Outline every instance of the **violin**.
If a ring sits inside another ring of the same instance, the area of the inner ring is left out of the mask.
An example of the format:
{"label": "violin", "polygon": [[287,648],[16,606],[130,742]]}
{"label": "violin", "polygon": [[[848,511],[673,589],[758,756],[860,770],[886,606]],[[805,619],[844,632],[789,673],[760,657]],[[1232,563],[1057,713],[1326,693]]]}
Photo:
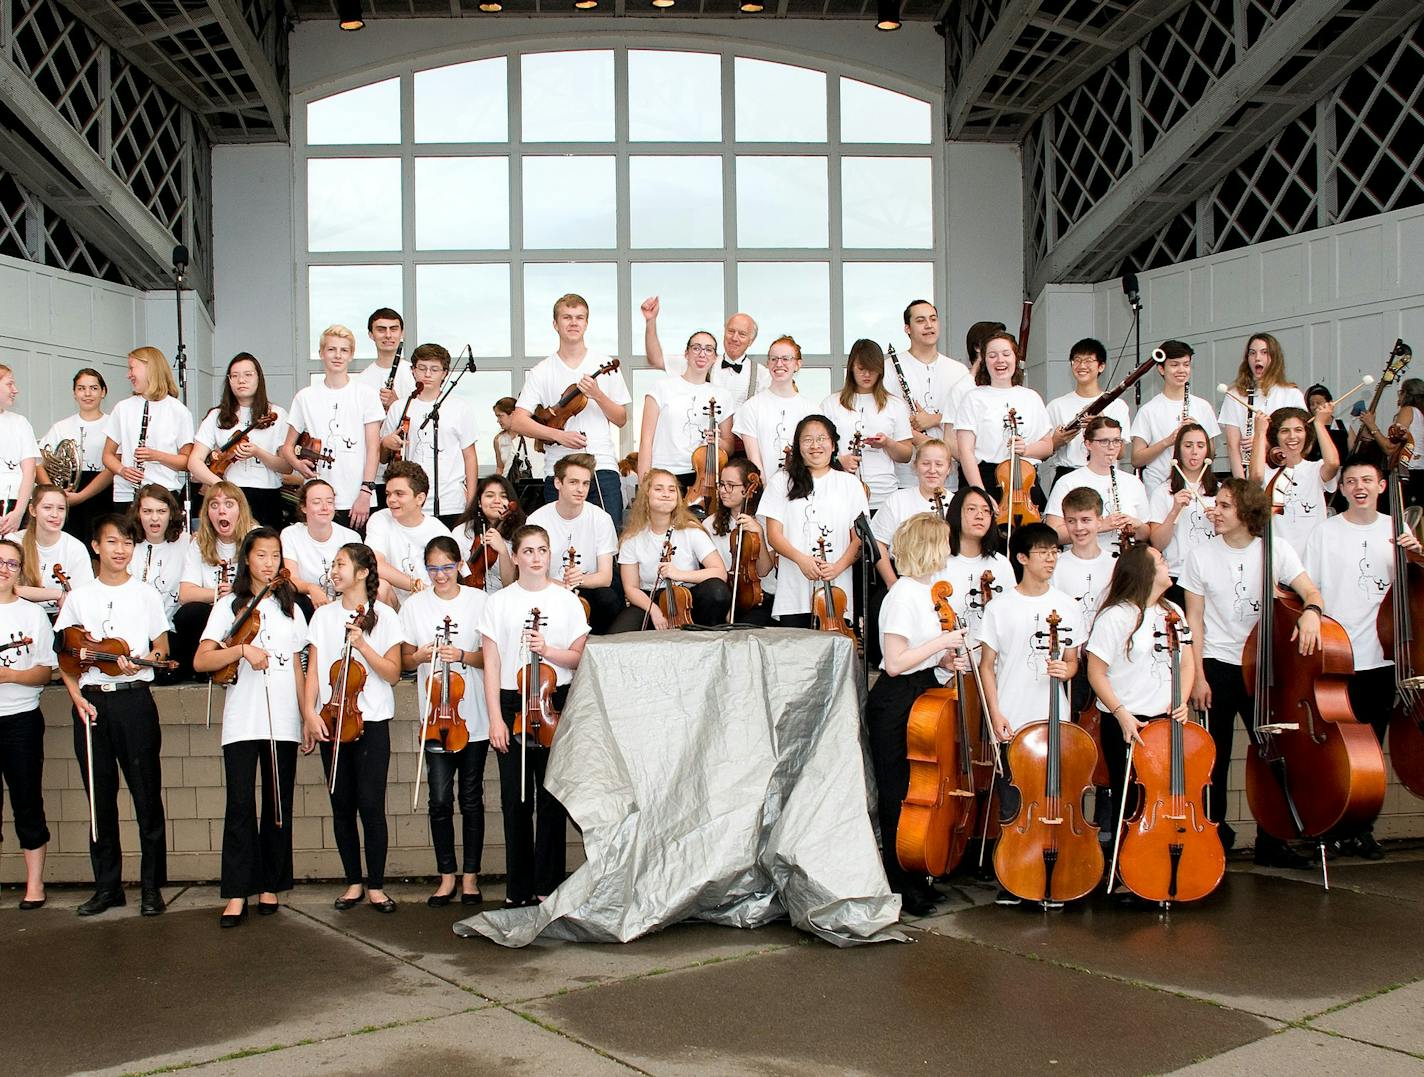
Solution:
{"label": "violin", "polygon": [[[1320,838],[1337,831],[1353,833],[1373,822],[1383,802],[1386,781],[1381,748],[1371,728],[1359,724],[1350,707],[1347,685],[1355,666],[1347,631],[1331,617],[1320,615],[1320,646],[1313,655],[1301,655],[1292,635],[1304,606],[1297,595],[1277,588],[1272,534],[1274,514],[1268,513],[1262,538],[1263,569],[1259,619],[1244,643],[1241,668],[1247,691],[1254,696],[1253,749],[1247,755],[1246,785],[1248,802],[1261,830],[1279,839]],[[1272,496],[1283,469],[1267,483],[1266,493]]]}
{"label": "violin", "polygon": [[427,693],[429,705],[424,725],[422,738],[425,748],[430,751],[456,753],[465,748],[469,739],[468,727],[458,712],[467,687],[463,676],[451,670],[451,663],[439,658],[438,653],[442,647],[450,645],[452,636],[452,619],[447,615],[435,635],[434,646],[437,657],[433,658]]}
{"label": "violin", "polygon": [[[728,618],[729,624],[734,622],[736,609],[755,609],[765,600],[757,565],[762,549],[762,535],[745,527],[738,527],[732,533],[729,540],[733,561],[731,579],[733,596]],[[760,481],[759,476],[752,474],[747,477],[744,506],[750,505],[759,487]]]}
{"label": "violin", "polygon": [[[1103,876],[1104,862],[1097,827],[1083,817],[1082,806],[1097,756],[1097,748],[1081,727],[1060,721],[1061,684],[1050,677],[1048,719],[1021,727],[1008,746],[1011,780],[1020,793],[1019,813],[1004,827],[994,854],[994,867],[1001,886],[1025,900],[1038,901],[1044,905],[1080,898],[1094,889]],[[1061,660],[1063,646],[1072,644],[1059,631],[1061,618],[1054,609],[1046,619],[1047,653],[1049,662]]]}
{"label": "violin", "polygon": [[[254,643],[261,630],[261,617],[258,608],[261,601],[279,585],[290,581],[290,574],[284,565],[252,598],[234,620],[233,625],[228,634],[219,644],[220,649],[239,647]],[[229,686],[237,681],[240,658],[228,665],[221,667],[211,675],[212,682],[221,686]]]}
{"label": "violin", "polygon": [[[1419,692],[1424,683],[1424,633],[1414,628],[1415,623],[1424,625],[1424,555],[1394,544],[1394,580],[1377,613],[1376,629],[1386,658],[1393,660],[1396,680],[1396,706],[1389,728],[1390,759],[1401,783],[1417,796],[1424,796],[1424,700]],[[1394,447],[1389,454],[1389,498],[1392,538],[1405,533],[1403,485],[1400,471],[1413,452],[1413,443],[1407,429],[1391,425],[1388,436]]]}
{"label": "violin", "polygon": [[943,518],[947,518],[947,509],[946,492],[942,486],[932,491],[929,497],[929,500],[934,512]]}
{"label": "violin", "polygon": [[[846,619],[847,599],[844,590],[832,584],[831,580],[823,579],[813,584],[812,599],[812,611],[814,624],[818,630],[843,635],[849,638],[859,651],[860,644],[854,630]],[[829,563],[828,531],[824,527],[816,545],[816,558],[824,563]]]}
{"label": "violin", "polygon": [[303,432],[297,435],[294,446],[294,454],[297,460],[309,463],[315,468],[319,468],[323,466],[330,467],[334,465],[334,456],[331,450],[324,448],[321,440],[314,438],[307,432]]}
{"label": "violin", "polygon": [[112,637],[100,639],[90,635],[82,626],[76,625],[62,629],[58,654],[59,666],[64,673],[77,678],[84,670],[92,668],[112,677],[125,676],[117,661],[124,657],[135,666],[160,670],[176,669],[178,664],[175,660],[154,660],[132,656],[130,646],[122,638]]}
{"label": "violin", "polygon": [[[408,396],[400,414],[396,427],[392,433],[399,437],[402,447],[409,443],[410,424],[409,408],[421,391],[421,387],[417,386]],[[379,461],[383,466],[402,458],[404,449],[400,448],[392,449],[382,445],[379,454]],[[393,377],[395,370],[395,364],[393,361],[392,372]]]}
{"label": "violin", "polygon": [[[583,411],[587,405],[587,397],[575,383],[568,386],[555,404],[551,406],[537,406],[532,416],[535,421],[545,426],[560,430],[564,430],[568,421]],[[620,366],[619,359],[613,359],[608,363],[601,366],[589,376],[595,380],[599,377],[618,370]],[[535,446],[539,452],[544,452],[549,443],[536,437]]]}
{"label": "violin", "polygon": [[[956,670],[954,688],[932,688],[920,694],[910,709],[906,737],[909,780],[895,837],[896,854],[902,868],[938,877],[952,871],[960,860],[973,829],[975,802],[973,776],[964,706],[964,675]],[[949,601],[953,588],[947,581],[938,581],[930,590],[942,631],[953,631],[957,622]]]}
{"label": "violin", "polygon": [[1178,722],[1173,716],[1182,703],[1180,615],[1170,610],[1165,616],[1165,644],[1155,646],[1168,653],[1171,685],[1171,706],[1166,718],[1152,721],[1138,733],[1142,743],[1133,745],[1133,775],[1142,792],[1140,802],[1121,841],[1121,878],[1130,891],[1142,899],[1167,905],[1175,901],[1192,901],[1206,897],[1216,889],[1225,873],[1225,855],[1216,824],[1207,818],[1205,796],[1215,759],[1215,744],[1209,732],[1197,722]]}
{"label": "violin", "polygon": [[33,645],[33,638],[24,634],[14,633],[9,641],[0,643],[0,653],[27,648]]}
{"label": "violin", "polygon": [[667,579],[663,574],[662,565],[671,562],[676,550],[672,542],[673,528],[669,526],[660,554],[660,566],[653,590],[653,598],[664,615],[670,628],[683,628],[693,623],[691,608],[692,594],[690,587]]}
{"label": "violin", "polygon": [[[998,465],[995,478],[1002,489],[996,521],[999,525],[1010,527],[1041,521],[1039,512],[1032,502],[1031,493],[1036,480],[1036,467],[1020,458],[1015,450],[1011,450],[1010,459]],[[1010,441],[1021,436],[1020,421],[1015,408],[1009,408],[1004,420],[1004,426]]]}
{"label": "violin", "polygon": [[[1002,773],[1002,746],[995,737],[988,712],[976,693],[968,702],[968,706],[977,714],[979,735],[972,761],[975,777],[974,784],[980,821],[980,837],[983,844],[998,837],[1000,833],[998,776]],[[992,571],[986,569],[980,576],[978,588],[970,591],[970,602],[974,603],[976,594],[978,607],[982,611],[1003,586],[996,584]]]}
{"label": "violin", "polygon": [[699,502],[705,507],[716,506],[717,485],[721,470],[727,463],[728,453],[720,447],[718,425],[722,410],[715,398],[711,398],[701,411],[708,416],[705,430],[707,440],[692,452],[691,461],[695,476],[688,492],[693,495],[689,502]]}
{"label": "violin", "polygon": [[[578,566],[578,555],[576,547],[571,545],[566,551],[564,557],[565,572]],[[587,599],[580,594],[577,587],[570,587],[571,593],[578,598],[584,612],[585,618],[591,617],[591,606]]]}
{"label": "violin", "polygon": [[219,479],[223,479],[231,465],[236,461],[238,447],[249,440],[249,435],[255,430],[270,428],[277,420],[276,412],[270,412],[262,416],[258,417],[239,429],[224,443],[210,452],[205,462],[209,470]]}
{"label": "violin", "polygon": [[[359,697],[366,683],[367,672],[363,664],[352,660],[353,646],[348,637],[340,657],[331,664],[328,676],[331,692],[329,700],[319,709],[319,716],[329,732],[333,746],[329,791],[335,790],[341,743],[352,743],[364,734],[364,720],[360,710]],[[374,622],[374,612],[368,613],[363,605],[357,605],[349,624],[358,624],[366,631]]]}
{"label": "violin", "polygon": [[[857,430],[849,440],[846,452],[859,460],[863,461],[865,450],[864,442],[865,440],[863,432]],[[870,491],[868,486],[861,477],[859,469],[857,469],[856,477],[860,482],[868,499]]]}
{"label": "violin", "polygon": [[[513,735],[518,736],[532,733],[537,743],[544,748],[550,749],[561,717],[552,702],[557,683],[557,675],[553,667],[531,649],[528,654],[528,659],[517,672],[517,685],[520,697],[520,711],[513,726]],[[537,631],[548,622],[537,607],[531,609],[524,627],[525,634]]]}
{"label": "violin", "polygon": [[52,565],[51,572],[53,578],[64,595],[70,594],[72,590],[72,583],[61,563],[56,562]]}
{"label": "violin", "polygon": [[483,536],[488,529],[488,524],[482,513],[477,510],[476,520],[480,536],[475,542],[468,563],[469,574],[463,582],[467,585],[479,589],[485,589],[488,571],[496,566],[498,561],[498,552],[485,544]]}

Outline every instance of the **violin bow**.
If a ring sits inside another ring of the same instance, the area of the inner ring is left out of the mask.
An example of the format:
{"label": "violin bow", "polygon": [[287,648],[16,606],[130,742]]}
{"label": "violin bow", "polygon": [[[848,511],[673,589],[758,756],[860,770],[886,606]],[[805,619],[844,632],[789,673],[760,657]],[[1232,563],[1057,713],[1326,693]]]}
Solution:
{"label": "violin bow", "polygon": [[[425,752],[424,747],[425,736],[429,726],[431,709],[430,696],[430,681],[428,678],[421,708],[421,717],[417,730],[417,741],[416,750],[419,756],[416,782],[414,784],[412,800],[412,814],[417,810],[424,767]],[[435,676],[434,654],[433,653],[429,679]],[[436,639],[436,652],[439,648],[439,631],[437,628]]]}
{"label": "violin bow", "polygon": [[97,823],[95,807],[93,760],[92,724],[97,718],[97,709],[95,715],[91,717],[87,715],[84,717],[86,748],[87,772],[87,786],[90,820],[91,840],[97,845]]}
{"label": "violin bow", "polygon": [[734,623],[737,603],[737,583],[739,575],[742,551],[741,534],[741,529],[733,526],[730,541],[734,547],[732,572],[730,577],[731,587],[731,600],[727,622],[729,625]]}
{"label": "violin bow", "polygon": [[[1114,836],[1113,850],[1110,869],[1107,876],[1106,893],[1111,894],[1113,890],[1121,845],[1127,797],[1130,788],[1136,739],[1128,742],[1125,773],[1116,828]],[[1176,719],[1168,717],[1172,722]]]}
{"label": "violin bow", "polygon": [[267,713],[272,771],[273,798],[275,809],[275,824],[278,829],[282,829],[284,825],[281,797],[281,786],[279,772],[279,762],[273,720],[270,693],[270,658],[269,665],[262,670]]}

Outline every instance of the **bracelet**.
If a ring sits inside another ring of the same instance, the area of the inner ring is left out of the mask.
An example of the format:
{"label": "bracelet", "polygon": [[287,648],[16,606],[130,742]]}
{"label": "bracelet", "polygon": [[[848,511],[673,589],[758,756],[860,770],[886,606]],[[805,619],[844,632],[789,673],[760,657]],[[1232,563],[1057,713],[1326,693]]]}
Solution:
{"label": "bracelet", "polygon": [[1310,611],[1314,611],[1319,616],[1323,617],[1323,610],[1319,605],[1311,603],[1304,606],[1302,613]]}

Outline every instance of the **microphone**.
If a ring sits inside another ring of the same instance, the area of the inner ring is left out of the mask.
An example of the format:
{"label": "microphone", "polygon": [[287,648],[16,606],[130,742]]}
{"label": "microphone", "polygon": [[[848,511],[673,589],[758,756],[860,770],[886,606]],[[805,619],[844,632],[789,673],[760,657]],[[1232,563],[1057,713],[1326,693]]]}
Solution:
{"label": "microphone", "polygon": [[189,259],[189,252],[187,246],[179,243],[173,250],[172,259],[174,270],[178,275],[182,276],[188,267]]}
{"label": "microphone", "polygon": [[472,373],[477,371],[471,345],[467,343],[465,350],[467,362],[466,372]]}
{"label": "microphone", "polygon": [[1137,274],[1129,268],[1124,273],[1122,279],[1123,291],[1131,306],[1136,307],[1140,302],[1139,284]]}
{"label": "microphone", "polygon": [[862,556],[869,558],[872,562],[878,561],[879,557],[878,545],[866,513],[861,513],[854,521],[852,527],[862,544]]}

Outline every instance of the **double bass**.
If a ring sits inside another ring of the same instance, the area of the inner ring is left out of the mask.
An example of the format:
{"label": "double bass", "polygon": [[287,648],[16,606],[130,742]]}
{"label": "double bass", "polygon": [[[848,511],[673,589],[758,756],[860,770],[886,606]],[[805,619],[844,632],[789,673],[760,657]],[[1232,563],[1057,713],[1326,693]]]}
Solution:
{"label": "double bass", "polygon": [[[1009,744],[1008,755],[1012,783],[1020,793],[1020,807],[1013,821],[1004,824],[994,855],[995,870],[1001,886],[1022,899],[1041,902],[1045,907],[1082,897],[1094,889],[1103,876],[1104,864],[1097,827],[1085,820],[1081,809],[1098,753],[1095,744],[1080,727],[1060,720],[1062,684],[1050,678],[1047,722],[1034,722],[1020,729]],[[1065,641],[1058,630],[1061,618],[1054,609],[1047,617],[1046,641],[1048,661],[1060,661]]]}
{"label": "double bass", "polygon": [[[1002,745],[996,738],[988,712],[976,693],[969,702],[971,729],[977,715],[978,736],[971,760],[974,771],[974,786],[976,797],[979,835],[981,842],[979,864],[982,869],[984,851],[989,841],[997,839],[1001,831],[1000,820],[1000,801],[997,779],[1003,774]],[[981,613],[996,593],[1002,591],[1002,585],[997,585],[992,571],[986,569],[980,576],[977,588],[970,591],[969,602],[978,607]]]}
{"label": "double bass", "polygon": [[[1413,626],[1424,625],[1424,555],[1407,549],[1394,543],[1394,580],[1377,613],[1376,629],[1386,658],[1394,662],[1396,698],[1388,733],[1391,761],[1400,782],[1416,796],[1424,797],[1424,679],[1424,632]],[[1407,429],[1392,425],[1388,435],[1394,447],[1389,456],[1389,499],[1392,536],[1396,538],[1407,530],[1403,513],[1403,491],[1400,473],[1414,447]]]}

